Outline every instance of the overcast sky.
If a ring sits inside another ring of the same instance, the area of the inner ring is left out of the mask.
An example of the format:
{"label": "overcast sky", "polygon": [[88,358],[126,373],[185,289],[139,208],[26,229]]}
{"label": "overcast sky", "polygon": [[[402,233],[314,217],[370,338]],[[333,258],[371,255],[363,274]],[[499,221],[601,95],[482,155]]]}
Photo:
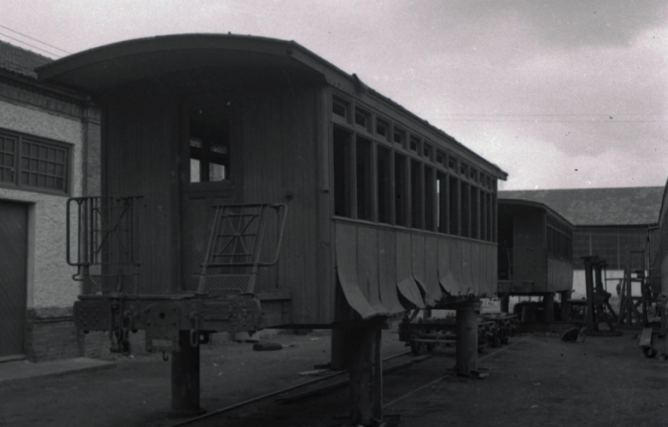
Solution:
{"label": "overcast sky", "polygon": [[668,177],[668,0],[489,0],[377,1],[189,0],[43,0],[38,7],[26,7],[26,0],[2,0],[0,39],[40,52],[37,47],[50,51],[53,58],[67,54],[16,33],[25,35],[72,53],[121,40],[165,34],[202,32],[246,34],[293,40],[349,73],[355,73],[368,85],[438,127],[509,173],[508,181],[501,184],[501,189],[532,189],[645,186],[664,186]]}

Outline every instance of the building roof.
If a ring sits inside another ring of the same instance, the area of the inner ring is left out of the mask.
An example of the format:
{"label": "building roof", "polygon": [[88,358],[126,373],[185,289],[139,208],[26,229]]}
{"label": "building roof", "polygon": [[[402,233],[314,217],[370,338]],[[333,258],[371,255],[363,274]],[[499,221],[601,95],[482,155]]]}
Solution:
{"label": "building roof", "polygon": [[558,189],[544,190],[499,191],[499,198],[518,199],[530,200],[546,204],[577,226],[632,226],[657,224],[658,220],[664,191],[664,187],[629,187],[625,188]]}
{"label": "building roof", "polygon": [[52,59],[33,52],[5,42],[0,40],[0,69],[5,70],[20,75],[36,79],[37,75],[34,70],[37,66],[38,67],[54,61]]}

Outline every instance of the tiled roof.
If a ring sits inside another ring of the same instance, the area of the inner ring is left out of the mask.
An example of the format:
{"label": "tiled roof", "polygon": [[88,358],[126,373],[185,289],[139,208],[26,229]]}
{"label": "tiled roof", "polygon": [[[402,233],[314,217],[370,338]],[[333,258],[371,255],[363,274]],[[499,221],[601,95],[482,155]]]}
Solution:
{"label": "tiled roof", "polygon": [[561,189],[544,190],[499,191],[499,198],[521,199],[534,201],[546,204],[577,226],[600,226],[621,225],[625,226],[657,224],[664,191],[664,187],[630,187],[626,188]]}
{"label": "tiled roof", "polygon": [[53,61],[52,59],[22,48],[13,45],[0,40],[0,69],[6,70],[27,77],[36,78],[37,76],[34,70],[37,67]]}

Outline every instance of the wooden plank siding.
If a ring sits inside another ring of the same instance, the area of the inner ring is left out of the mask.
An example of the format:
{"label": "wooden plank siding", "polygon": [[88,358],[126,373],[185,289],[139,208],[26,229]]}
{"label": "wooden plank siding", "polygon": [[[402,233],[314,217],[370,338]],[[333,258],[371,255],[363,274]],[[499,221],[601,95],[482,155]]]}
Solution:
{"label": "wooden plank siding", "polygon": [[317,237],[316,195],[318,191],[317,174],[317,118],[319,113],[317,91],[309,88],[293,88],[292,91],[263,92],[247,99],[244,106],[243,126],[245,151],[244,168],[246,181],[243,193],[246,202],[279,202],[288,204],[288,214],[279,262],[276,268],[276,279],[270,276],[258,284],[258,292],[286,291],[292,294],[292,322],[301,324],[326,323],[331,316],[332,310],[322,311],[312,309],[318,306],[334,307],[330,292],[323,292],[320,288],[333,285],[333,281],[326,283],[317,283]]}
{"label": "wooden plank siding", "polygon": [[179,232],[178,203],[178,176],[175,156],[178,145],[178,110],[175,98],[166,96],[162,97],[138,87],[131,91],[107,99],[104,121],[103,148],[104,152],[103,179],[106,194],[112,196],[144,195],[138,217],[138,229],[142,232],[139,244],[139,259],[141,266],[139,293],[152,294],[168,293],[179,289],[180,258],[178,236]]}
{"label": "wooden plank siding", "polygon": [[548,265],[547,270],[548,274],[547,281],[547,290],[553,292],[558,292],[567,291],[572,289],[573,273],[573,265],[571,262],[559,259],[548,257],[547,261]]}

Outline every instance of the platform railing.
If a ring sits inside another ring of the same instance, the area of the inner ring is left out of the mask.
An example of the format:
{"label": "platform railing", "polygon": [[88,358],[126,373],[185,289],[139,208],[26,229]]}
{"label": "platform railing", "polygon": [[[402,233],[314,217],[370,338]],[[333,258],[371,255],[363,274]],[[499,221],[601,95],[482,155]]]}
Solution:
{"label": "platform railing", "polygon": [[129,197],[81,197],[69,199],[67,203],[67,251],[66,255],[68,265],[78,267],[73,279],[83,282],[83,295],[118,293],[135,293],[140,268],[138,241],[136,234],[137,213],[141,196]]}

